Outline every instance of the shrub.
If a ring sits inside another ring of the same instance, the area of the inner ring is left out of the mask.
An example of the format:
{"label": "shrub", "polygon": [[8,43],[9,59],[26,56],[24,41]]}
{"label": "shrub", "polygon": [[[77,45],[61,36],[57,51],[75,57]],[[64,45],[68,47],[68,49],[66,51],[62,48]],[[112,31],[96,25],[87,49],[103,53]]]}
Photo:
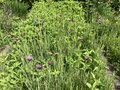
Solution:
{"label": "shrub", "polygon": [[[97,89],[102,90],[111,90],[111,85],[112,84],[108,83],[108,78],[106,78],[105,67],[104,63],[101,61],[98,55],[96,50],[92,49],[91,46],[93,42],[89,41],[93,38],[93,34],[91,31],[91,27],[87,24],[85,23],[84,18],[84,14],[82,11],[81,4],[77,2],[70,1],[68,2],[46,2],[48,3],[43,2],[35,3],[35,4],[31,11],[28,15],[28,19],[18,24],[18,29],[17,27],[15,32],[11,34],[15,36],[18,38],[13,41],[9,43],[11,44],[13,50],[9,57],[4,61],[5,65],[6,65],[1,74],[0,87],[6,90],[7,89],[11,90],[15,89],[22,90],[26,90],[30,89],[37,90],[70,90],[68,89],[75,90],[93,90]],[[49,61],[53,62],[51,63],[53,64],[48,64]]]}

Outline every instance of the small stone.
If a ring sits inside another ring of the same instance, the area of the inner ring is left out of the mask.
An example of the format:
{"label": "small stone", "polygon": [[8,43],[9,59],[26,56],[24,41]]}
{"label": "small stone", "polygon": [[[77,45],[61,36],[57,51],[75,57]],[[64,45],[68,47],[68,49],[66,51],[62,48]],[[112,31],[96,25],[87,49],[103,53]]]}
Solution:
{"label": "small stone", "polygon": [[73,21],[72,18],[67,18],[67,21]]}
{"label": "small stone", "polygon": [[73,31],[69,29],[67,32],[69,33]]}
{"label": "small stone", "polygon": [[90,60],[90,57],[89,56],[85,56],[84,59],[86,60]]}
{"label": "small stone", "polygon": [[15,38],[15,40],[19,40],[19,38]]}

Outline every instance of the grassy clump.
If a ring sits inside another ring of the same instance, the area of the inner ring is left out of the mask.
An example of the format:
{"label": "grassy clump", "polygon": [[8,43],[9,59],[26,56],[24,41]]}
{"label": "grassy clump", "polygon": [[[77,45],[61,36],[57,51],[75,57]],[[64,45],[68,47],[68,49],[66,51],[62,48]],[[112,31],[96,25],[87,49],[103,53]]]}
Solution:
{"label": "grassy clump", "polygon": [[6,2],[7,6],[8,4],[13,14],[20,17],[25,18],[25,17],[28,12],[28,10],[27,10],[29,6],[27,3],[21,2],[20,2],[16,0],[17,1],[10,1]]}
{"label": "grassy clump", "polygon": [[13,32],[12,31],[11,35],[17,38],[10,39],[12,40],[8,43],[12,46],[12,51],[10,55],[3,61],[5,62],[0,62],[5,68],[2,69],[0,73],[0,87],[4,90],[40,90],[98,90],[112,90],[111,87],[112,87],[110,83],[108,78],[106,77],[105,66],[98,54],[98,51],[93,48],[97,46],[92,46],[94,42],[90,40],[94,40],[94,34],[92,31],[91,27],[87,24],[85,23],[84,18],[84,14],[82,11],[81,4],[77,2],[68,1],[70,2],[68,2],[43,2],[35,3],[33,8],[29,14],[28,19],[18,24],[18,28]]}

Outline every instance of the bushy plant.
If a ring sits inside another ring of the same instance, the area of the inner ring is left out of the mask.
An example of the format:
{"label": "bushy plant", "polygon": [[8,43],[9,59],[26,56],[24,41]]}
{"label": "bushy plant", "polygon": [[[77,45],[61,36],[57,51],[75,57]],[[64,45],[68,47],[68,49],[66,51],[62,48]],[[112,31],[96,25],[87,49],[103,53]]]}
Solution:
{"label": "bushy plant", "polygon": [[94,50],[93,46],[91,46],[93,42],[92,43],[91,38],[92,40],[94,35],[89,25],[85,23],[84,17],[84,13],[82,11],[81,4],[78,2],[68,1],[70,2],[46,2],[48,3],[43,2],[35,3],[35,4],[31,11],[28,15],[28,19],[18,24],[18,28],[13,32],[11,34],[17,38],[13,38],[13,41],[11,40],[10,44],[12,48],[12,52],[11,53],[4,61],[5,62],[0,62],[4,65],[5,64],[4,68],[2,70],[0,77],[0,87],[4,90],[8,89],[9,90],[45,90],[111,90],[111,84],[108,82],[109,80],[106,76],[104,64],[100,59],[99,55],[97,54],[97,50]]}

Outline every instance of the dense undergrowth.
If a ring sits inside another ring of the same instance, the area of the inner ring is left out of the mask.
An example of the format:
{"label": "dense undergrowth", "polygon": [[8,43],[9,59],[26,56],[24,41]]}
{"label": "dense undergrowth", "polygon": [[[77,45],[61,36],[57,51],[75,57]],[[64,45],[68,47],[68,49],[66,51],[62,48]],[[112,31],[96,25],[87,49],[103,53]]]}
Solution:
{"label": "dense undergrowth", "polygon": [[98,25],[97,28],[95,23],[94,26],[95,30],[96,28],[95,34],[96,32],[96,37],[95,35],[97,42],[98,44],[99,42],[99,46],[100,44],[102,48],[103,46],[103,51],[104,55],[108,60],[108,62],[112,64],[114,68],[112,70],[116,72],[116,74],[120,75],[119,72],[120,74],[120,66],[119,68],[120,64],[119,65],[120,56],[119,58],[120,52],[120,22],[119,17],[115,19],[117,21],[111,20],[113,21],[105,20],[107,21],[102,21],[99,25],[97,24]]}
{"label": "dense undergrowth", "polygon": [[[8,26],[6,26],[7,20],[2,18],[2,10],[0,20],[4,20],[5,24],[0,22],[1,27],[0,28],[0,46],[7,45],[11,45],[11,53],[4,58],[0,56],[0,84],[1,90],[112,90],[112,78],[109,78],[106,72],[106,64],[102,58],[101,54],[101,50],[105,50],[104,54],[108,59],[114,66],[118,74],[120,71],[119,64],[120,46],[119,27],[120,23],[118,18],[115,23],[106,19],[101,20],[97,22],[95,21],[92,23],[86,23],[85,18],[84,19],[85,14],[81,3],[76,1],[71,1],[51,2],[36,2],[26,17],[22,21],[18,17],[24,10],[28,10],[24,7],[18,10],[19,14],[13,14],[18,16],[11,16],[10,21],[8,18]],[[13,8],[12,14],[14,13],[16,8]],[[11,8],[15,5],[12,3]],[[23,13],[23,17],[27,13]],[[93,18],[97,19],[94,16]],[[23,11],[20,10],[23,9]]]}

